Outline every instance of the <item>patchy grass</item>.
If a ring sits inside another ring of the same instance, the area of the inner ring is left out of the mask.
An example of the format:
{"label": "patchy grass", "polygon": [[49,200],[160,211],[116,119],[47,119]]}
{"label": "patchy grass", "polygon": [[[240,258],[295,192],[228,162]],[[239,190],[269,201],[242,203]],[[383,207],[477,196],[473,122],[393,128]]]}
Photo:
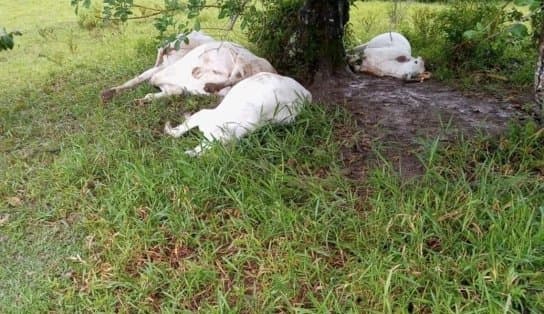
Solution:
{"label": "patchy grass", "polygon": [[[147,85],[119,97],[107,108],[97,103],[100,89],[122,81],[154,62],[154,53],[144,41],[149,35],[149,26],[139,23],[126,28],[94,29],[91,33],[79,29],[67,6],[53,10],[62,22],[48,24],[58,36],[55,40],[41,39],[31,16],[19,17],[25,36],[18,39],[16,49],[2,55],[0,113],[0,257],[0,312],[107,312],[116,311],[285,312],[544,312],[544,225],[544,164],[544,133],[532,125],[514,126],[500,139],[463,140],[441,148],[432,142],[421,157],[427,169],[425,176],[405,182],[385,163],[371,172],[367,182],[354,182],[343,177],[335,125],[353,125],[349,115],[340,110],[329,112],[317,104],[309,105],[295,124],[284,128],[265,128],[234,145],[219,146],[200,159],[187,158],[182,152],[196,144],[198,133],[178,140],[164,137],[161,130],[166,120],[182,120],[182,111],[210,105],[214,100],[198,97],[157,101],[146,107],[132,106],[131,100],[151,90]],[[1,10],[0,17],[10,29],[17,27],[7,14],[25,8],[12,2],[8,11]],[[51,53],[56,48],[65,56],[60,64],[38,57],[40,53]],[[72,53],[66,50],[71,31],[79,48]]]}

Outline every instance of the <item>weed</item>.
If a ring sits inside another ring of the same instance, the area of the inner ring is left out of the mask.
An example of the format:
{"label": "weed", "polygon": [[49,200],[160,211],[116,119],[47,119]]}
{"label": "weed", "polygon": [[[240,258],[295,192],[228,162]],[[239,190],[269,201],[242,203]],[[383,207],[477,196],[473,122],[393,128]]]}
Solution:
{"label": "weed", "polygon": [[44,27],[38,29],[38,33],[42,38],[47,40],[52,39],[57,39],[57,35],[55,33],[55,29],[52,27]]}
{"label": "weed", "polygon": [[78,20],[77,22],[80,27],[88,30],[92,30],[98,27],[103,27],[104,23],[102,17],[101,6],[96,3],[95,2],[92,6],[87,9],[82,7],[78,12]]}

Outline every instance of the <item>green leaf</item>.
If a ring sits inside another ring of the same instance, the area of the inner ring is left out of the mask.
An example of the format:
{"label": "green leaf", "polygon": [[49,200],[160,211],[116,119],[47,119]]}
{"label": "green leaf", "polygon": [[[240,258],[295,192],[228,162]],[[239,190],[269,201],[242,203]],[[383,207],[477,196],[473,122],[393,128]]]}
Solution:
{"label": "green leaf", "polygon": [[478,35],[481,33],[475,30],[468,30],[463,33],[463,38],[467,39],[468,40],[473,40],[478,37]]}
{"label": "green leaf", "polygon": [[9,33],[3,28],[1,28],[0,31],[0,51],[3,50],[13,49],[14,45],[14,42],[13,37],[22,35],[21,32],[17,31],[13,31]]}
{"label": "green leaf", "polygon": [[71,6],[75,7],[75,14],[77,15],[78,13],[80,2],[83,2],[83,6],[86,8],[89,8],[91,3],[91,0],[71,0]]}
{"label": "green leaf", "polygon": [[509,29],[508,30],[511,35],[519,39],[524,37],[527,36],[528,36],[528,27],[521,23],[516,23],[512,25],[511,25]]}

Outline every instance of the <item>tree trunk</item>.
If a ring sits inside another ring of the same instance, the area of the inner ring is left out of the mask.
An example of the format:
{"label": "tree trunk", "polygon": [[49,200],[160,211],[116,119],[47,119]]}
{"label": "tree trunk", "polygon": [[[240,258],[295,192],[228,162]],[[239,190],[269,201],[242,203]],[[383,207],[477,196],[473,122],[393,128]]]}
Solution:
{"label": "tree trunk", "polygon": [[535,74],[534,83],[534,95],[540,121],[540,122],[544,124],[544,22],[540,31],[538,51],[539,52]]}
{"label": "tree trunk", "polygon": [[301,47],[304,47],[309,68],[308,71],[311,76],[321,74],[326,77],[337,74],[345,69],[345,50],[343,39],[345,27],[349,19],[349,0],[306,0],[305,4],[302,8],[299,13],[301,24]]}

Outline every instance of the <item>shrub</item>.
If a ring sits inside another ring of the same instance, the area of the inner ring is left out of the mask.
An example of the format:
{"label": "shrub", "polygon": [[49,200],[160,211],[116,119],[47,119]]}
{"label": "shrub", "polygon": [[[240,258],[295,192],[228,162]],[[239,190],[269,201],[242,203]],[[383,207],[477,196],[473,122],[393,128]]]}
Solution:
{"label": "shrub", "polygon": [[[505,16],[500,8],[492,1],[483,2],[477,1],[461,1],[452,5],[452,7],[442,12],[440,18],[441,22],[439,28],[445,36],[446,48],[445,52],[452,66],[463,68],[465,70],[473,70],[492,67],[496,62],[497,57],[499,57],[507,44],[507,40],[503,34],[504,28]],[[475,28],[478,28],[484,31],[478,37],[468,38],[465,33]]]}
{"label": "shrub", "polygon": [[304,64],[307,57],[303,51],[299,51],[295,48],[294,44],[297,39],[298,10],[303,6],[303,0],[286,0],[276,1],[268,0],[263,2],[263,10],[257,11],[246,18],[247,23],[252,26],[246,30],[250,42],[255,43],[258,48],[258,53],[265,58],[270,60],[279,73],[284,73],[288,72],[298,79],[304,80],[305,72]]}
{"label": "shrub", "polygon": [[532,37],[535,43],[535,45],[538,45],[541,30],[543,29],[544,19],[544,2],[541,2],[541,5],[537,12],[531,16],[532,33]]}
{"label": "shrub", "polygon": [[83,9],[79,10],[78,15],[78,25],[82,28],[87,30],[91,30],[103,26],[103,22],[101,8],[98,4],[94,4],[87,9]]}
{"label": "shrub", "polygon": [[495,1],[462,0],[454,3],[444,10],[416,9],[412,16],[413,24],[403,30],[418,52],[425,58],[430,70],[434,70],[439,78],[466,77],[476,73],[475,78],[483,74],[489,78],[497,78],[501,80],[506,80],[517,85],[529,85],[532,81],[532,69],[535,58],[535,52],[529,37],[515,36],[509,31],[512,25],[513,19],[506,7]]}
{"label": "shrub", "polygon": [[412,23],[409,25],[404,25],[401,32],[404,33],[411,43],[414,49],[413,54],[424,56],[426,62],[426,66],[429,70],[434,71],[439,70],[443,56],[443,49],[445,45],[445,38],[443,37],[441,32],[436,26],[439,22],[439,9],[427,7],[423,7],[415,9],[411,17]]}

